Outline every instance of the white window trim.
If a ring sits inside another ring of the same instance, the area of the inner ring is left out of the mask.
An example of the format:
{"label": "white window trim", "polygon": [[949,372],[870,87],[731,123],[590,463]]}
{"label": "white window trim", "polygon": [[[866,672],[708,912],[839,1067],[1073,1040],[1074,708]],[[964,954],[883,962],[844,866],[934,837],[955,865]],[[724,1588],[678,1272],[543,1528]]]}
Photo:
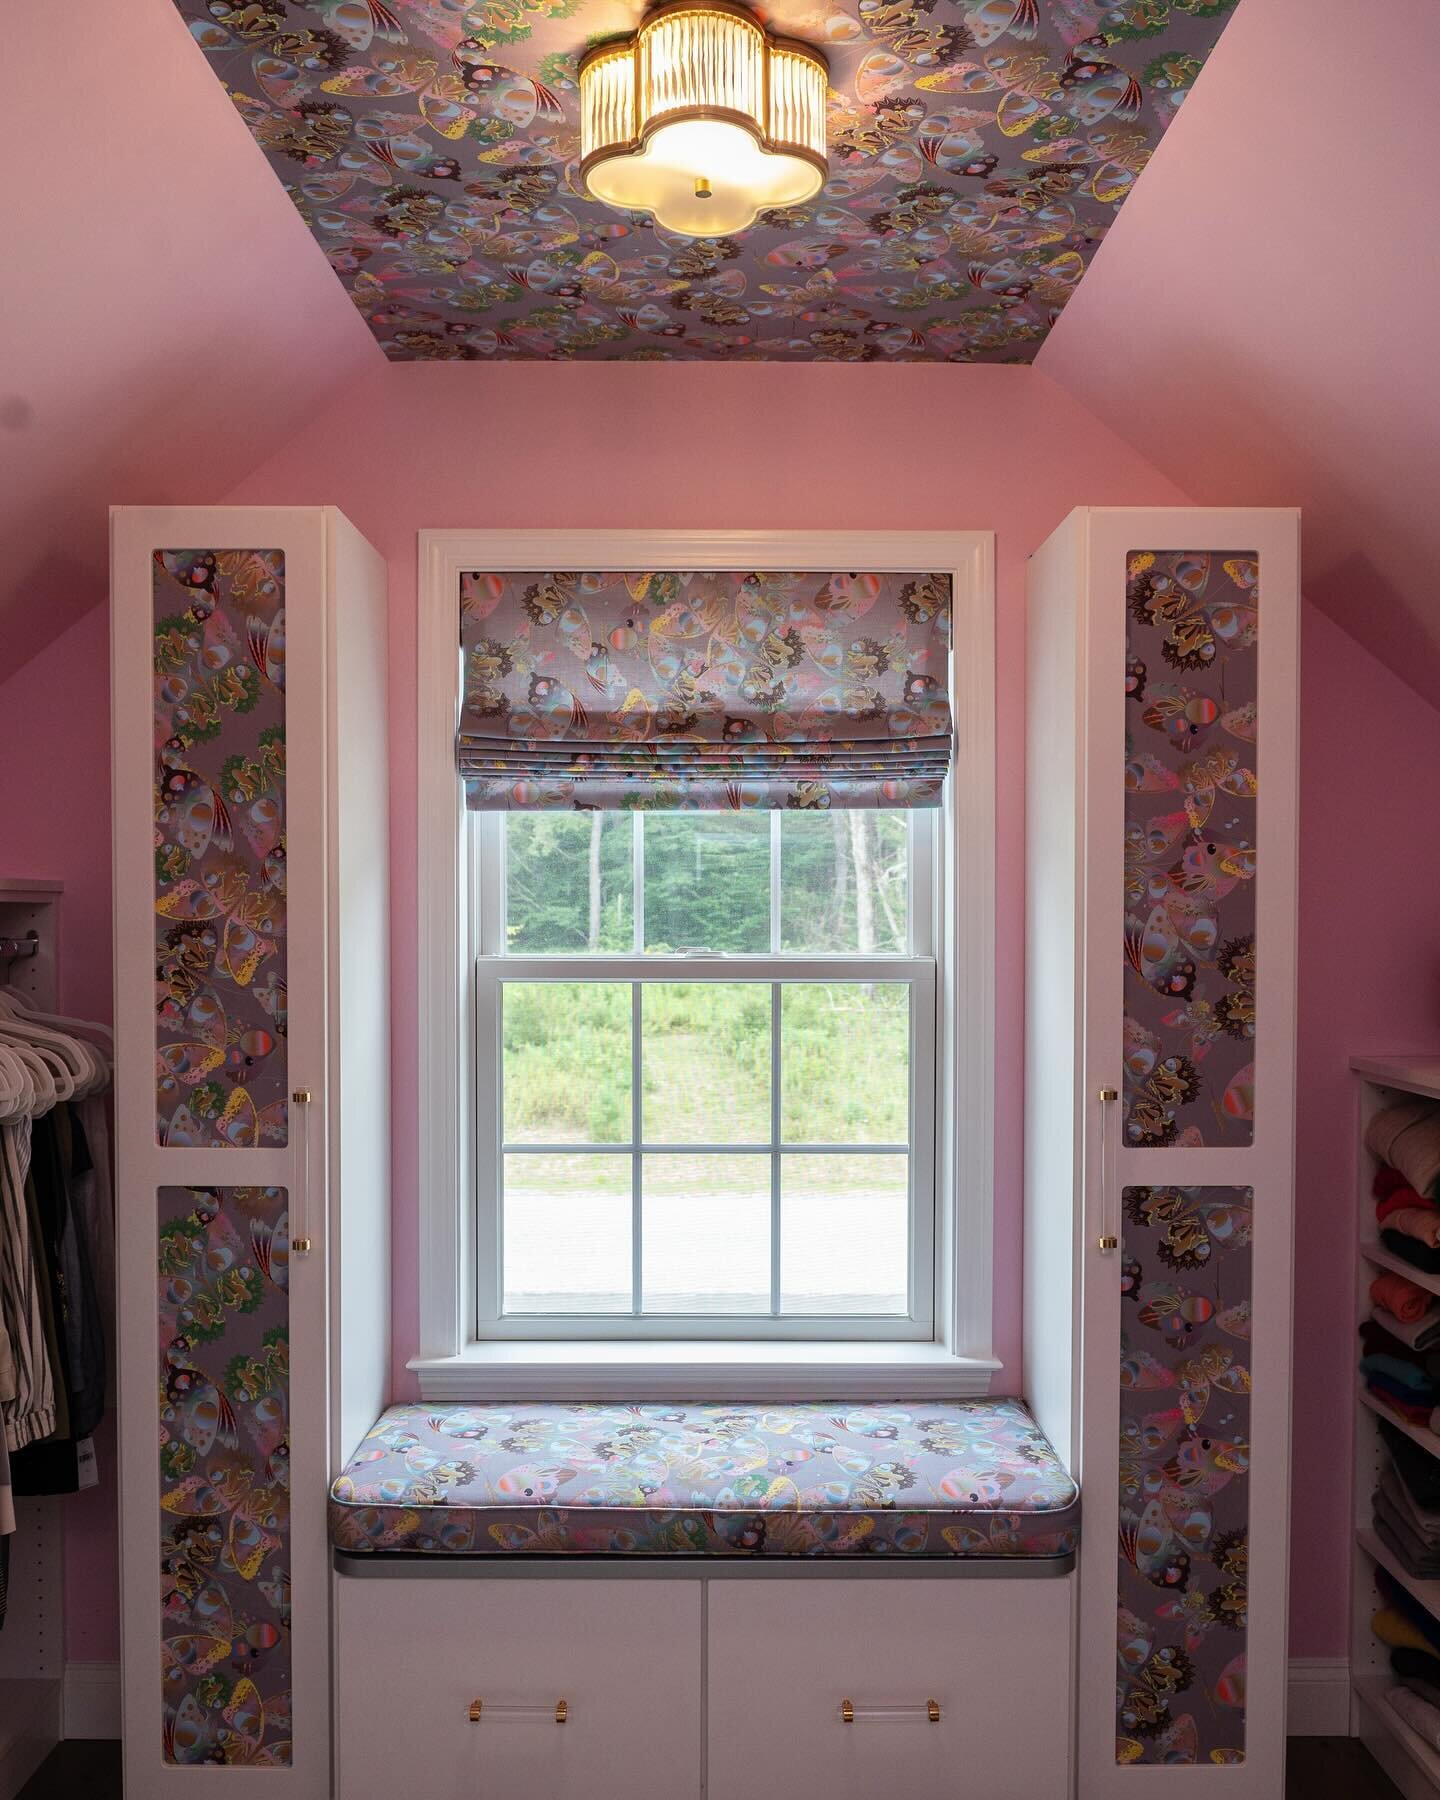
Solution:
{"label": "white window trim", "polygon": [[[590,1399],[676,1395],[731,1398],[984,1394],[999,1368],[991,1344],[994,1140],[994,559],[991,533],[429,530],[419,535],[417,701],[419,1131],[419,1354],[409,1362],[427,1401],[497,1396]],[[940,1081],[952,1104],[938,1107],[935,1342],[747,1340],[475,1340],[473,1219],[467,1178],[473,1069],[466,1025],[471,966],[462,807],[453,759],[460,697],[456,601],[460,573],[472,569],[858,569],[951,573],[953,587],[956,772],[947,783],[944,843],[953,859],[936,946],[936,987],[941,1019]]]}

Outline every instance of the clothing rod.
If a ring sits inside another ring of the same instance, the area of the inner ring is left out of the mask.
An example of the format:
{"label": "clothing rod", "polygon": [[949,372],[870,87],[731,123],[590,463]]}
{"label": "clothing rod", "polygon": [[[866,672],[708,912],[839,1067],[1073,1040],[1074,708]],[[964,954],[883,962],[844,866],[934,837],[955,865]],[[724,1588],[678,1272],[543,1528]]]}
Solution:
{"label": "clothing rod", "polygon": [[0,937],[0,960],[17,960],[32,957],[38,953],[39,945],[38,937],[32,935],[24,938]]}

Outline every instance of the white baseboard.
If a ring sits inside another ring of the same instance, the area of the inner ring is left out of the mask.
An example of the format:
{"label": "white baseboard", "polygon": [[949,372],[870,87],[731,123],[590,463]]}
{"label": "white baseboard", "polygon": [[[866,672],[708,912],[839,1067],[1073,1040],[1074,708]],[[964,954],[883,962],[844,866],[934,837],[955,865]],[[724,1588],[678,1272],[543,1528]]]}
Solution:
{"label": "white baseboard", "polygon": [[118,1663],[68,1663],[65,1668],[63,1682],[63,1715],[62,1736],[67,1739],[118,1739],[121,1735],[121,1698],[120,1667]]}
{"label": "white baseboard", "polygon": [[1347,1658],[1291,1659],[1288,1669],[1287,1733],[1291,1736],[1347,1736],[1350,1729],[1350,1670]]}

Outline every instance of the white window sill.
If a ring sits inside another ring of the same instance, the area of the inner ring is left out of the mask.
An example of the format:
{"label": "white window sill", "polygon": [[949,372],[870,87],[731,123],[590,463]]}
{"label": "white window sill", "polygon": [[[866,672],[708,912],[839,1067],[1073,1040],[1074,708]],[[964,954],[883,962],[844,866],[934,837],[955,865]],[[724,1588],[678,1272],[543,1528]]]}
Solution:
{"label": "white window sill", "polygon": [[476,1342],[454,1357],[412,1359],[407,1366],[418,1374],[422,1400],[463,1402],[501,1398],[566,1400],[679,1399],[968,1398],[985,1396],[1003,1365],[993,1358],[961,1357],[934,1343],[724,1341],[720,1340],[586,1341],[509,1341]]}

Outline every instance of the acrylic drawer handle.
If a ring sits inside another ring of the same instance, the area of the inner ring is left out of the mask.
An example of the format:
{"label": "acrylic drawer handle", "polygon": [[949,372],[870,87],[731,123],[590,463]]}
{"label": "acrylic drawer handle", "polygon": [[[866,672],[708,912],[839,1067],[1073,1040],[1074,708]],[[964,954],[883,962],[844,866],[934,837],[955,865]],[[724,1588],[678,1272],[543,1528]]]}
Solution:
{"label": "acrylic drawer handle", "polygon": [[291,1094],[297,1153],[297,1190],[292,1198],[291,1209],[292,1213],[290,1249],[294,1255],[306,1255],[314,1248],[310,1226],[309,1107],[312,1097],[310,1088],[296,1087]]}
{"label": "acrylic drawer handle", "polygon": [[1097,1092],[1101,1107],[1100,1120],[1100,1228],[1098,1248],[1102,1254],[1114,1253],[1119,1247],[1118,1220],[1112,1188],[1116,1177],[1113,1169],[1112,1140],[1112,1109],[1119,1096],[1117,1088],[1103,1085]]}
{"label": "acrylic drawer handle", "polygon": [[526,1721],[553,1720],[558,1726],[568,1722],[569,1712],[568,1700],[561,1698],[552,1703],[486,1703],[478,1697],[469,1704],[467,1715],[470,1723],[479,1724],[483,1719],[515,1722]]}
{"label": "acrylic drawer handle", "polygon": [[856,1722],[875,1721],[927,1720],[931,1723],[941,1723],[941,1706],[934,1698],[915,1704],[895,1704],[857,1705],[848,1697],[840,1702],[840,1715],[842,1722],[848,1725]]}

